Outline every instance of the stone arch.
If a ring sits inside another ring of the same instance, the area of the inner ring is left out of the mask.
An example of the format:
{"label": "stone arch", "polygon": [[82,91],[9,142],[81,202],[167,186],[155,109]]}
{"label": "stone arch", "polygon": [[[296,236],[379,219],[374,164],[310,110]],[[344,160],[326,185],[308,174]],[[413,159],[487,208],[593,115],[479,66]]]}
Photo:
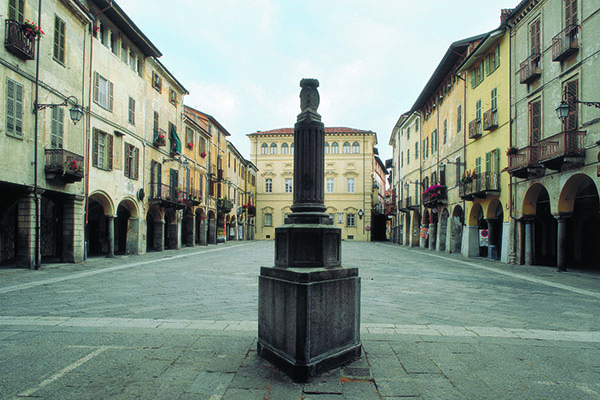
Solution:
{"label": "stone arch", "polygon": [[452,217],[450,223],[450,240],[449,249],[448,249],[450,253],[460,253],[461,251],[463,231],[464,217],[463,209],[460,205],[456,205],[452,212]]}
{"label": "stone arch", "polygon": [[574,210],[575,200],[580,189],[585,185],[593,185],[595,187],[593,180],[585,174],[580,173],[572,176],[566,181],[561,190],[558,202],[558,213],[572,213]]}
{"label": "stone arch", "polygon": [[162,241],[163,229],[162,210],[156,205],[150,206],[146,215],[146,251],[162,251],[163,247]]}
{"label": "stone arch", "polygon": [[139,243],[139,209],[135,200],[129,197],[125,197],[118,205],[117,210],[116,217],[114,221],[115,253],[120,254],[139,254],[138,241]]}
{"label": "stone arch", "polygon": [[[503,216],[502,205],[499,199],[493,199],[488,203],[487,208],[485,211],[485,217],[488,218],[496,218],[500,217],[501,213]],[[502,222],[504,221],[499,221]]]}
{"label": "stone arch", "polygon": [[206,238],[206,216],[204,212],[203,208],[199,207],[195,211],[195,243],[199,245],[207,245]]}
{"label": "stone arch", "polygon": [[164,241],[164,249],[177,249],[178,241],[178,222],[177,213],[174,208],[169,208],[165,210],[164,217],[164,231],[163,235]]}
{"label": "stone arch", "polygon": [[538,183],[533,183],[527,190],[523,199],[522,208],[522,215],[535,215],[536,213],[537,203],[539,195],[544,191],[546,191],[546,189],[542,184]]}
{"label": "stone arch", "polygon": [[103,207],[105,215],[115,215],[115,207],[113,202],[109,195],[105,192],[101,190],[93,192],[94,193],[90,194],[89,199],[97,202]]}
{"label": "stone arch", "polygon": [[207,226],[207,238],[208,244],[216,244],[216,228],[217,230],[216,223],[216,215],[213,209],[208,211]]}
{"label": "stone arch", "polygon": [[183,210],[183,215],[181,223],[181,234],[182,246],[184,245],[187,247],[194,247],[194,239],[195,225],[194,221],[195,217],[194,211],[191,205],[187,205]]}

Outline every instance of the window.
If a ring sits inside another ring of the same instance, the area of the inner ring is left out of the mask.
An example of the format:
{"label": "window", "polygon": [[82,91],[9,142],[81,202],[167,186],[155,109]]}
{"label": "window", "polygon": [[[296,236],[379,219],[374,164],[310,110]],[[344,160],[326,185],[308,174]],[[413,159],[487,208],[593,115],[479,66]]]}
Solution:
{"label": "window", "polygon": [[23,138],[23,104],[24,90],[22,85],[10,79],[7,79],[6,84],[6,130],[7,134],[20,138]]}
{"label": "window", "polygon": [[325,142],[324,145],[324,154],[329,154],[330,150],[330,146],[328,142]]}
{"label": "window", "polygon": [[268,145],[265,143],[264,142],[261,146],[261,154],[268,154]]}
{"label": "window", "polygon": [[268,226],[268,227],[272,226],[272,214],[269,213],[265,213],[264,216],[264,226]]}
{"label": "window", "polygon": [[443,129],[444,129],[443,134],[443,144],[446,144],[447,142],[447,121],[446,119],[444,120]]}
{"label": "window", "polygon": [[349,154],[351,151],[351,147],[349,142],[344,142],[343,147],[343,153],[345,154]]}
{"label": "window", "polygon": [[139,149],[132,145],[125,142],[125,156],[124,175],[130,179],[137,180],[139,176]]}
{"label": "window", "polygon": [[530,136],[530,145],[535,145],[540,141],[541,135],[541,101],[538,99],[529,104],[529,116],[530,120],[529,124]]}
{"label": "window", "polygon": [[577,130],[578,126],[578,110],[576,101],[578,92],[578,80],[574,79],[565,83],[563,87],[563,98],[569,106],[569,112],[567,118],[564,120],[563,127],[565,131],[570,131]]}
{"label": "window", "polygon": [[456,178],[456,184],[460,183],[461,179],[461,159],[460,157],[456,157],[455,159],[456,171],[455,180]]}
{"label": "window", "polygon": [[339,224],[343,224],[344,220],[344,213],[340,213],[342,212],[338,213],[337,214],[337,223]]}
{"label": "window", "polygon": [[476,105],[476,121],[480,122],[481,120],[482,111],[481,108],[482,104],[481,100],[477,100]]}
{"label": "window", "polygon": [[93,150],[92,165],[100,169],[107,170],[113,170],[113,136],[106,133],[98,129],[94,129],[93,134]]}
{"label": "window", "polygon": [[122,62],[127,63],[128,61],[128,52],[127,45],[125,41],[122,41],[121,44],[121,58]]}
{"label": "window", "polygon": [[536,20],[531,24],[529,28],[530,40],[530,55],[534,55],[534,54],[538,55],[541,53],[540,50],[540,20]]}
{"label": "window", "polygon": [[457,110],[457,132],[461,132],[462,126],[462,105],[458,105]]}
{"label": "window", "polygon": [[354,142],[352,145],[352,153],[356,154],[360,153],[360,144],[358,142]]}
{"label": "window", "polygon": [[348,178],[347,181],[347,192],[350,193],[354,193],[355,191],[355,182],[354,178]]}
{"label": "window", "polygon": [[286,178],[285,181],[285,188],[284,188],[286,193],[292,193],[293,188],[292,183],[292,179],[290,178]]}
{"label": "window", "polygon": [[410,149],[407,149],[407,165],[411,164],[410,163]]}
{"label": "window", "polygon": [[117,57],[119,48],[118,43],[118,34],[114,31],[111,30],[110,33],[110,48],[113,54],[115,54]]}
{"label": "window", "polygon": [[419,157],[419,142],[415,142],[415,159],[418,159]]}
{"label": "window", "polygon": [[565,27],[578,24],[577,11],[577,0],[566,0],[565,3]]}
{"label": "window", "polygon": [[177,105],[177,95],[175,91],[171,88],[169,90],[169,100],[172,105]]}
{"label": "window", "polygon": [[270,154],[277,154],[277,147],[276,143],[271,143],[270,148]]}
{"label": "window", "polygon": [[270,178],[266,178],[265,181],[265,192],[268,193],[272,193],[272,179]]}
{"label": "window", "polygon": [[500,54],[499,49],[499,45],[497,45],[494,49],[494,51],[486,56],[486,74],[489,75],[499,68],[500,61],[499,58]]}
{"label": "window", "polygon": [[334,179],[332,178],[327,178],[326,185],[326,192],[329,193],[333,193],[334,191]]}
{"label": "window", "polygon": [[154,131],[156,134],[159,130],[159,113],[155,111],[154,110],[153,127]]}
{"label": "window", "polygon": [[133,49],[131,47],[129,50],[129,66],[132,71],[137,72],[136,70],[137,68],[137,58],[135,53]]}
{"label": "window", "polygon": [[418,132],[419,130],[419,119],[416,119],[415,122],[415,131]]}
{"label": "window", "polygon": [[199,154],[205,153],[206,155],[206,142],[204,138],[200,137],[200,138],[198,142],[198,146]]}
{"label": "window", "polygon": [[160,93],[162,93],[162,80],[161,76],[154,71],[152,73],[152,87]]}
{"label": "window", "polygon": [[400,166],[403,167],[404,153],[405,152],[401,152],[400,159]]}
{"label": "window", "polygon": [[292,154],[293,156],[294,152],[294,143],[291,143],[290,148],[290,154]]}
{"label": "window", "polygon": [[135,125],[135,101],[133,98],[129,97],[129,105],[128,116],[128,120],[130,124]]}
{"label": "window", "polygon": [[65,22],[55,15],[54,34],[53,59],[64,65],[65,62]]}
{"label": "window", "polygon": [[9,3],[9,17],[7,17],[11,20],[15,20],[21,23],[23,23],[24,19],[24,0],[10,0]]}
{"label": "window", "polygon": [[493,88],[491,92],[491,110],[492,112],[496,112],[497,110],[497,88]]}
{"label": "window", "polygon": [[109,81],[98,73],[96,71],[94,74],[94,101],[99,105],[107,110],[112,111],[113,107],[113,83]]}
{"label": "window", "polygon": [[289,154],[289,147],[287,143],[283,143],[281,146],[281,153],[284,154]]}
{"label": "window", "polygon": [[431,153],[433,154],[436,152],[438,139],[438,132],[436,128],[435,130],[433,130],[431,137],[432,138],[431,143]]}
{"label": "window", "polygon": [[194,138],[194,131],[190,127],[186,127],[185,139],[187,147],[190,148],[190,146],[193,150]]}
{"label": "window", "polygon": [[56,149],[63,149],[64,121],[64,108],[60,107],[55,107],[57,108],[52,108],[51,117],[51,148]]}
{"label": "window", "polygon": [[339,144],[337,142],[333,142],[331,146],[331,153],[334,154],[338,154],[339,152]]}
{"label": "window", "polygon": [[425,160],[428,156],[429,148],[429,138],[425,138],[423,142],[423,157]]}
{"label": "window", "polygon": [[407,140],[410,140],[410,125],[407,129]]}
{"label": "window", "polygon": [[346,223],[347,227],[355,227],[355,214],[350,214],[350,213],[346,215]]}

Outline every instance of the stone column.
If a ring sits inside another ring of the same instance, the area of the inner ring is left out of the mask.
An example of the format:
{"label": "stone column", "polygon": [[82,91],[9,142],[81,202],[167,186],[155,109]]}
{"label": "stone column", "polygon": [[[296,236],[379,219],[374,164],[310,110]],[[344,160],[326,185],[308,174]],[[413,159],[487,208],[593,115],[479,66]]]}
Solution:
{"label": "stone column", "polygon": [[525,265],[533,265],[533,218],[528,218],[523,220],[523,222],[525,225],[525,238],[524,242],[525,249],[524,247]]}
{"label": "stone column", "polygon": [[334,226],[328,216],[324,202],[324,125],[317,110],[319,104],[318,83],[317,79],[302,79],[301,84],[301,111],[294,129],[294,201],[291,207],[292,213],[287,217],[284,225],[275,229],[275,267],[261,267],[259,279],[258,323],[258,355],[272,362],[295,381],[305,382],[322,373],[345,364],[359,357],[361,353],[360,334],[360,281],[357,268],[341,268],[341,229]]}
{"label": "stone column", "polygon": [[[16,263],[18,268],[35,269],[36,253],[36,220],[35,213],[36,209],[34,192],[32,191],[18,200],[17,223],[18,246],[16,250]],[[41,195],[39,200],[41,204]]]}
{"label": "stone column", "polygon": [[200,225],[200,245],[204,246],[208,245],[207,238],[207,225],[206,218],[208,217],[203,217],[205,218],[201,220]]}
{"label": "stone column", "polygon": [[139,249],[139,219],[130,217],[128,220],[127,241],[126,246],[126,254],[131,255],[136,255],[140,254]]}
{"label": "stone column", "polygon": [[566,271],[567,256],[566,252],[567,242],[567,222],[568,216],[560,215],[556,217],[558,225],[557,228],[557,269],[560,273]]}
{"label": "stone column", "polygon": [[499,258],[497,242],[498,238],[496,236],[496,225],[498,222],[498,218],[485,218],[488,226],[488,260],[498,260]]}
{"label": "stone column", "polygon": [[83,262],[84,256],[84,229],[82,216],[84,211],[84,196],[76,195],[69,199],[65,200],[63,207],[63,245],[61,257],[64,262],[71,262],[78,263]]}
{"label": "stone column", "polygon": [[107,216],[108,239],[108,253],[107,257],[114,257],[115,242],[114,227],[114,221],[115,217],[111,215]]}
{"label": "stone column", "polygon": [[437,229],[437,224],[435,223],[430,223],[429,226],[429,242],[428,244],[429,250],[434,250],[436,249]]}

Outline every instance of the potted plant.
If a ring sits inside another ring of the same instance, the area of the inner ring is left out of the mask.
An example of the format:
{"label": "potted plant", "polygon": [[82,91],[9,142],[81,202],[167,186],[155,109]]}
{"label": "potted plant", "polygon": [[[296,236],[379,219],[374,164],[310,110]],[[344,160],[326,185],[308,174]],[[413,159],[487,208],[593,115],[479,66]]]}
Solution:
{"label": "potted plant", "polygon": [[187,145],[188,149],[193,149],[193,144],[192,142],[188,142]]}
{"label": "potted plant", "polygon": [[27,19],[25,19],[22,25],[23,32],[30,38],[34,38],[43,36],[45,34],[41,28],[31,21]]}
{"label": "potted plant", "polygon": [[74,174],[79,176],[83,175],[83,172],[80,164],[77,163],[77,160],[73,159],[74,160],[67,161],[65,162],[64,167],[64,172]]}
{"label": "potted plant", "polygon": [[205,158],[206,156],[206,152],[203,152],[200,154],[202,158]]}
{"label": "potted plant", "polygon": [[509,146],[506,151],[506,155],[509,156],[517,154],[519,152],[519,148],[514,146]]}
{"label": "potted plant", "polygon": [[159,133],[155,135],[155,140],[154,144],[157,146],[163,146],[166,144],[166,140],[164,134],[160,133]]}

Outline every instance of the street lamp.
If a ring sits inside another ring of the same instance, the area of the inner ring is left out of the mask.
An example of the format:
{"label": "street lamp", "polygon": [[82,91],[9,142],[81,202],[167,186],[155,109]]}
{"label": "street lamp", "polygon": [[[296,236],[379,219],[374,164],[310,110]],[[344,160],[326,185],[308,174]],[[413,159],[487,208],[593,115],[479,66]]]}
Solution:
{"label": "street lamp", "polygon": [[82,106],[78,104],[77,98],[74,96],[68,96],[63,103],[53,104],[39,104],[34,102],[33,112],[37,114],[38,111],[48,108],[67,107],[69,104],[69,100],[73,100],[74,104],[69,110],[70,118],[73,122],[75,126],[81,119],[83,115],[83,110]]}
{"label": "street lamp", "polygon": [[572,101],[562,100],[558,107],[555,109],[557,116],[560,120],[564,122],[568,115],[571,108],[571,104],[583,104],[590,107],[595,107],[600,109],[600,102],[593,102],[581,101],[577,99],[574,95],[568,94],[567,93],[567,97],[572,99]]}

